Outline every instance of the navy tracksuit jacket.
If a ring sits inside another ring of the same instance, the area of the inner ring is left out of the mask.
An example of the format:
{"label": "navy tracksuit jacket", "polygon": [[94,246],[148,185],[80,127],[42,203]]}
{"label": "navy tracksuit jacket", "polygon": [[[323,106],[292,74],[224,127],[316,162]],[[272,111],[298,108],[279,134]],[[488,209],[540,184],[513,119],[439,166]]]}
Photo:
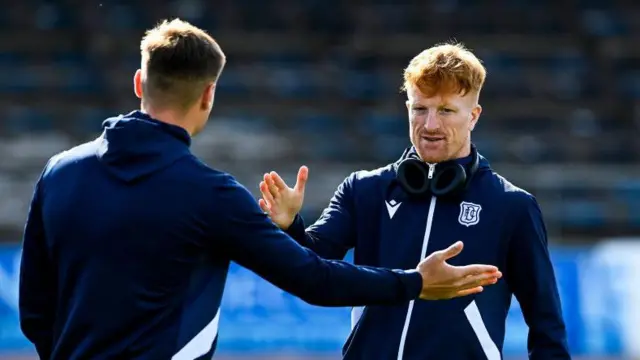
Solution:
{"label": "navy tracksuit jacket", "polygon": [[433,252],[447,247],[460,239],[466,244],[463,252],[449,262],[454,265],[480,263],[497,265],[503,273],[503,278],[495,285],[487,287],[481,294],[444,301],[428,301],[418,300],[391,306],[368,306],[363,309],[355,308],[352,317],[353,329],[343,348],[344,359],[353,360],[500,360],[505,333],[505,321],[513,293],[518,300],[529,328],[528,349],[531,360],[561,360],[570,359],[555,277],[548,251],[546,231],[538,204],[532,195],[518,188],[493,171],[486,159],[480,156],[479,169],[460,202],[433,198],[422,200],[409,199],[395,180],[398,162],[376,170],[353,172],[339,187],[319,220],[305,230],[302,218],[298,216],[287,232],[301,244],[328,259],[341,259],[353,248],[355,264],[396,268],[406,268]]}
{"label": "navy tracksuit jacket", "polygon": [[[230,261],[234,261],[252,270],[272,283],[312,304],[328,306],[348,306],[405,303],[417,297],[422,287],[422,278],[417,272],[355,267],[347,263],[325,260],[299,245],[276,227],[260,209],[252,195],[229,175],[206,166],[189,152],[190,136],[181,128],[159,122],[136,110],[127,115],[105,120],[103,133],[99,138],[52,157],[37,182],[25,229],[19,293],[20,320],[23,333],[34,343],[40,359],[110,359],[185,360],[211,358],[216,346],[220,303]],[[418,262],[414,259],[407,268],[413,269]]]}

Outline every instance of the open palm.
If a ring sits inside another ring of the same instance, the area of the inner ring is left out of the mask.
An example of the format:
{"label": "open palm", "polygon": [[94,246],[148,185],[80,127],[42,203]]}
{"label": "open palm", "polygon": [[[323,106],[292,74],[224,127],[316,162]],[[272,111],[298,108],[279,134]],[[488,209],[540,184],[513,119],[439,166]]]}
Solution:
{"label": "open palm", "polygon": [[302,166],[299,170],[297,177],[297,182],[293,188],[289,187],[279,175],[275,171],[265,174],[263,180],[259,185],[262,198],[258,201],[261,208],[272,220],[277,226],[284,230],[288,229],[295,219],[303,204],[305,188],[308,177],[308,167]]}

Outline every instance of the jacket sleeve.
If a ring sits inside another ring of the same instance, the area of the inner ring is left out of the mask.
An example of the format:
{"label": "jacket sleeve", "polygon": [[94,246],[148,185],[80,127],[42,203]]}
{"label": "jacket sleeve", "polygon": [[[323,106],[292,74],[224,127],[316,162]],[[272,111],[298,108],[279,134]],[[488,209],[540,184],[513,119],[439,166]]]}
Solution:
{"label": "jacket sleeve", "polygon": [[324,260],[310,250],[302,247],[276,226],[260,209],[256,201],[248,190],[232,179],[228,184],[216,190],[216,204],[228,204],[225,208],[217,208],[213,232],[221,235],[222,249],[232,260],[256,273],[271,283],[311,304],[323,306],[355,306],[397,304],[406,302],[418,297],[422,287],[422,276],[414,270],[403,271],[353,265],[343,261]]}
{"label": "jacket sleeve", "polygon": [[509,244],[506,277],[509,286],[520,304],[524,318],[529,328],[528,343],[529,359],[534,360],[560,360],[570,359],[565,328],[555,274],[548,250],[548,243],[546,230],[540,208],[535,198],[528,194],[520,198],[513,212],[518,218],[515,223],[515,230]]}
{"label": "jacket sleeve", "polygon": [[301,245],[313,251],[317,254],[324,258],[337,260],[343,259],[348,251],[354,247],[356,236],[354,214],[353,187],[355,176],[355,172],[340,184],[330,201],[328,206],[323,212],[318,220],[306,230],[303,218],[298,213],[291,226],[285,231]]}
{"label": "jacket sleeve", "polygon": [[28,340],[33,343],[40,358],[45,359],[49,358],[52,350],[54,315],[56,297],[55,284],[55,274],[46,244],[46,237],[42,217],[41,190],[41,180],[38,180],[31,203],[24,231],[20,270],[19,291],[19,313],[21,329]]}

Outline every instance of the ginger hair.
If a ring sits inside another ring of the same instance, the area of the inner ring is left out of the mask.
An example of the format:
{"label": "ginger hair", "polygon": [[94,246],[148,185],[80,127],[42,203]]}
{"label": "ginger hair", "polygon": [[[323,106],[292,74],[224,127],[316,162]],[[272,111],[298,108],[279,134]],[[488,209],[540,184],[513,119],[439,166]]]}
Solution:
{"label": "ginger hair", "polygon": [[438,94],[459,94],[463,96],[470,93],[478,96],[484,84],[486,76],[486,69],[478,58],[462,44],[456,43],[447,43],[432,47],[423,51],[413,58],[404,71],[404,82],[402,90],[406,91],[410,87],[415,86],[423,94],[428,97],[432,97]]}

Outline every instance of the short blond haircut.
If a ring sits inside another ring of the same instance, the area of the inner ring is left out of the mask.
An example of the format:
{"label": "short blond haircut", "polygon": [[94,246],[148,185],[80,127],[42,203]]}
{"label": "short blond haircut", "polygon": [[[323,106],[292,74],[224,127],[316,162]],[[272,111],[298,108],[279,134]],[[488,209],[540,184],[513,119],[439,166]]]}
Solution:
{"label": "short blond haircut", "polygon": [[430,97],[440,94],[459,94],[463,96],[469,93],[479,95],[486,79],[486,69],[478,58],[461,43],[445,43],[426,49],[413,58],[404,71],[404,83],[402,88],[405,92],[410,87],[414,86],[425,96]]}
{"label": "short blond haircut", "polygon": [[143,101],[151,102],[152,106],[172,106],[185,110],[197,100],[208,83],[217,82],[226,61],[225,56],[217,42],[203,30],[179,19],[165,20],[155,27],[147,31],[141,41],[140,46],[144,78],[143,87]]}

